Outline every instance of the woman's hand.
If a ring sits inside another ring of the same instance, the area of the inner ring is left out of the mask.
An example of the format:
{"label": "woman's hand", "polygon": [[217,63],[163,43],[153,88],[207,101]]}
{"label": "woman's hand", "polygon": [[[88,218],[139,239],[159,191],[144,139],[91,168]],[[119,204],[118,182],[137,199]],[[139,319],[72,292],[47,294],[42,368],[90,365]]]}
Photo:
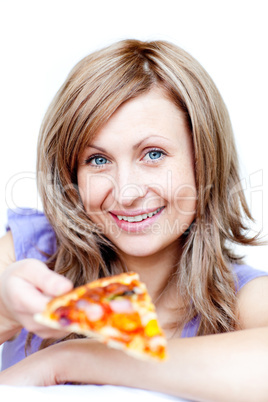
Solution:
{"label": "woman's hand", "polygon": [[[93,339],[76,339],[57,343],[34,353],[7,369],[0,373],[0,384],[22,386],[48,386],[69,383],[100,384],[105,384],[124,385],[124,381],[128,381],[128,371],[131,373],[130,366],[139,367],[145,363],[128,356],[123,352],[115,349],[109,348],[105,345]],[[156,364],[152,363],[153,367]]]}
{"label": "woman's hand", "polygon": [[13,335],[22,327],[26,328],[27,330],[35,333],[43,338],[50,337],[57,337],[64,336],[62,332],[51,329],[35,322],[33,318],[34,314],[43,310],[50,299],[55,296],[60,295],[72,289],[73,285],[68,279],[48,269],[44,263],[34,259],[26,259],[14,263],[5,269],[0,278],[0,315],[2,320],[0,339],[3,342]]}
{"label": "woman's hand", "polygon": [[4,371],[0,372],[0,384],[15,386],[43,386],[56,385],[58,384],[56,375],[57,371],[57,363],[60,357],[57,353],[58,349],[60,349],[59,345],[51,346],[47,348],[32,354],[9,368],[5,369]]}
{"label": "woman's hand", "polygon": [[[75,340],[67,341],[57,343],[30,355],[14,365],[0,372],[0,384],[20,386],[49,386],[67,383],[83,383],[92,384],[97,383],[101,384],[104,379],[102,374],[105,362],[109,357],[109,351],[116,354],[121,353],[110,349],[105,345],[90,339],[79,339]],[[114,366],[115,360],[112,361]]]}

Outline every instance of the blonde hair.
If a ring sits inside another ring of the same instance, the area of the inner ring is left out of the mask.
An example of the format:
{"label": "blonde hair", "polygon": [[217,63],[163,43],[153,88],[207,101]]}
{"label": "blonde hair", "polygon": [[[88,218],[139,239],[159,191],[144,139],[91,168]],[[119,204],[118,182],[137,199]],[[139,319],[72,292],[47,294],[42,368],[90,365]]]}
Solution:
{"label": "blonde hair", "polygon": [[235,285],[231,264],[241,259],[232,252],[232,243],[243,244],[256,244],[256,238],[248,238],[244,219],[252,219],[239,183],[238,162],[229,115],[222,99],[211,78],[197,61],[185,51],[170,43],[163,41],[144,42],[136,40],[123,40],[86,57],[76,65],[55,97],[44,119],[41,129],[38,147],[38,185],[45,212],[55,231],[58,241],[58,250],[48,263],[56,271],[70,278],[76,286],[97,278],[121,272],[127,269],[118,256],[116,249],[94,225],[85,212],[78,191],[76,173],[78,157],[101,127],[124,102],[150,90],[154,86],[162,87],[174,103],[184,112],[191,130],[195,157],[196,183],[198,197],[196,219],[183,236],[183,252],[176,271],[179,289],[185,301],[185,312],[183,324],[198,314],[200,319],[198,335],[230,331],[237,327]]}

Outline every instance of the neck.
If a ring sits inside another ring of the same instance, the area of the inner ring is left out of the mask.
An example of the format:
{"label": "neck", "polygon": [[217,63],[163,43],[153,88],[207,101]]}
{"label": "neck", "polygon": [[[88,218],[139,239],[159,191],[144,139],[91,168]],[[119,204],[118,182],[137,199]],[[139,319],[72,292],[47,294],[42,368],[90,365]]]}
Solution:
{"label": "neck", "polygon": [[171,277],[175,270],[180,257],[180,251],[177,243],[176,246],[166,248],[165,250],[161,250],[161,252],[148,256],[136,256],[123,254],[122,256],[125,263],[129,271],[133,271],[138,273],[142,282],[146,284],[149,293],[154,303],[156,303],[161,297],[166,287],[170,281]]}

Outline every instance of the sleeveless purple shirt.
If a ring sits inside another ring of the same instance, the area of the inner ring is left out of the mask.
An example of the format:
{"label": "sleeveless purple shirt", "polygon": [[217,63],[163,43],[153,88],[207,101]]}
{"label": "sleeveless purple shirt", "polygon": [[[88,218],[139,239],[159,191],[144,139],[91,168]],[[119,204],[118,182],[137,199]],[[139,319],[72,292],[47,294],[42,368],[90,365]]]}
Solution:
{"label": "sleeveless purple shirt", "polygon": [[[56,250],[56,239],[55,234],[52,228],[44,214],[32,209],[19,209],[14,211],[8,211],[8,222],[7,229],[12,231],[15,249],[16,260],[20,260],[26,258],[35,258],[45,262],[48,255],[53,254]],[[24,328],[14,340],[4,342],[2,353],[2,371],[25,358],[25,350],[24,350],[27,331]],[[237,278],[237,290],[240,290],[245,284],[254,279],[263,276],[267,276],[268,272],[260,271],[254,269],[246,265],[234,265],[234,274]],[[183,329],[181,337],[192,337],[196,335],[199,322],[198,317],[194,317]],[[38,350],[41,340],[38,336],[34,335],[32,342],[31,353]]]}

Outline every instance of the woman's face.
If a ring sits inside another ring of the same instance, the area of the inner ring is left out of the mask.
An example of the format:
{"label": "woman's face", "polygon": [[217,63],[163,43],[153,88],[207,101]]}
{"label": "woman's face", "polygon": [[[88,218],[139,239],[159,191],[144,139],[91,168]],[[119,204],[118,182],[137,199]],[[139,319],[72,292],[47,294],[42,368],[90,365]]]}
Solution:
{"label": "woman's face", "polygon": [[85,150],[79,159],[78,170],[78,186],[85,210],[92,220],[106,236],[110,240],[121,250],[122,254],[140,257],[145,257],[161,252],[165,249],[170,250],[178,247],[178,239],[189,226],[195,217],[196,201],[196,192],[193,151],[191,137],[183,114],[164,94],[160,89],[154,89],[150,92],[128,101],[118,109],[105,125],[100,129],[92,143]]}

